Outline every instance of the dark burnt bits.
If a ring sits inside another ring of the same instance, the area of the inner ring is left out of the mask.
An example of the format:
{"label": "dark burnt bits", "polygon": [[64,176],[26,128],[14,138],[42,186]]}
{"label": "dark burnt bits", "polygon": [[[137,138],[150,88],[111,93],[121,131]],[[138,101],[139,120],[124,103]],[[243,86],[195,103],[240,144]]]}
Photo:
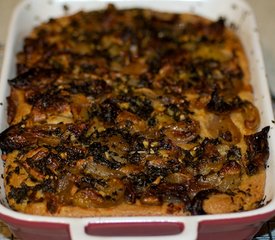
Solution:
{"label": "dark burnt bits", "polygon": [[65,145],[59,145],[55,148],[58,153],[63,155],[65,156],[67,161],[72,161],[72,162],[76,160],[82,159],[86,157],[87,153],[88,152],[86,148],[81,145],[78,146],[74,145],[67,145],[63,144]]}
{"label": "dark burnt bits", "polygon": [[8,195],[9,198],[14,199],[17,204],[20,203],[21,203],[26,200],[27,200],[29,191],[30,189],[31,188],[24,183],[22,183],[20,187],[17,187],[11,186],[11,189]]}
{"label": "dark burnt bits", "polygon": [[78,178],[75,183],[79,189],[94,188],[95,188],[97,184],[104,186],[106,185],[106,182],[102,179],[98,179],[91,176],[86,175],[82,176],[78,177]]}
{"label": "dark burnt bits", "polygon": [[[50,179],[46,179],[46,180],[31,187],[23,183],[18,187],[11,186],[11,189],[8,195],[8,198],[12,199],[18,204],[31,200],[35,202],[39,202],[44,200],[43,199],[39,199],[36,197],[36,193],[41,190],[43,193],[50,194],[54,194],[55,192],[55,183],[54,181]],[[51,213],[56,213],[56,208],[53,212]],[[50,209],[47,206],[48,210]]]}
{"label": "dark burnt bits", "polygon": [[268,135],[268,133],[270,129],[270,127],[266,127],[261,130],[261,131],[251,135],[244,136],[245,141],[247,145],[247,149],[246,153],[248,161],[246,166],[246,170],[248,175],[252,175],[256,174],[259,170],[264,168],[267,160],[269,156]]}
{"label": "dark burnt bits", "polygon": [[145,190],[152,184],[155,179],[153,178],[151,178],[143,172],[138,172],[140,173],[133,173],[131,174],[125,179],[124,180],[126,187],[126,191],[127,195],[125,196],[128,200],[129,201],[133,201],[134,203],[136,199],[140,199]]}
{"label": "dark burnt bits", "polygon": [[225,78],[223,72],[223,68],[219,61],[212,59],[196,58],[192,61],[187,60],[189,59],[184,59],[180,66],[179,71],[184,71],[188,73],[188,78],[184,79],[183,83],[179,82],[178,84],[182,84],[182,88],[186,91],[191,90],[198,91],[204,93],[210,93],[217,83],[217,81],[223,84],[228,81],[230,82],[232,80]]}
{"label": "dark burnt bits", "polygon": [[139,164],[142,158],[142,155],[137,151],[133,151],[135,152],[131,152],[130,155],[129,153],[127,158],[130,163],[135,164]]}
{"label": "dark burnt bits", "polygon": [[[221,89],[232,91],[232,93],[238,93],[242,89],[243,85],[242,81],[244,76],[242,69],[238,65],[230,68],[223,62],[228,60],[218,60],[223,57],[214,55],[205,58],[201,56],[190,59],[191,58],[190,53],[186,50],[182,50],[182,53],[176,52],[170,60],[166,55],[163,61],[167,60],[166,66],[173,66],[173,71],[169,72],[164,72],[158,80],[160,87],[164,89],[165,93],[169,93],[181,95],[190,91],[202,94],[211,94],[217,86],[221,86]],[[165,68],[165,63],[164,66],[161,70],[161,73]]]}
{"label": "dark burnt bits", "polygon": [[109,146],[103,145],[99,142],[93,142],[93,143],[89,145],[89,151],[91,155],[97,155],[102,154],[110,149],[107,147]]}
{"label": "dark burnt bits", "polygon": [[122,165],[121,163],[113,159],[106,156],[106,153],[110,153],[109,148],[107,145],[103,145],[102,143],[98,142],[93,142],[89,147],[89,155],[93,156],[94,161],[98,163],[106,166],[112,169],[117,169],[121,167]]}
{"label": "dark burnt bits", "polygon": [[45,176],[53,176],[55,175],[54,171],[59,167],[59,164],[62,160],[59,155],[51,153],[48,153],[40,154],[39,153],[30,158],[25,159],[27,160],[23,163],[23,166],[26,166],[26,168],[30,167],[32,170],[37,171],[41,174]]}
{"label": "dark burnt bits", "polygon": [[92,118],[97,117],[101,120],[108,123],[114,123],[116,118],[120,111],[121,111],[117,101],[118,100],[109,98],[105,100],[100,104],[98,106],[97,104],[93,105],[91,109],[89,114],[91,119]]}
{"label": "dark burnt bits", "polygon": [[[214,139],[206,138],[201,141],[201,143],[196,146],[191,153],[187,151],[182,151],[182,153],[184,161],[186,168],[190,168],[197,172],[193,175],[197,176],[199,174],[206,174],[206,176],[209,172],[204,172],[205,169],[207,169],[209,165],[212,165],[211,169],[212,167],[213,169],[213,164],[220,164],[224,160],[218,150],[218,146],[220,145],[220,140],[218,139]],[[210,173],[212,172],[211,170]]]}
{"label": "dark burnt bits", "polygon": [[148,119],[151,115],[151,114],[154,110],[151,100],[143,96],[122,95],[119,99],[121,102],[125,102],[129,104],[128,108],[127,106],[127,111],[131,112],[140,117],[144,119]]}
{"label": "dark burnt bits", "polygon": [[205,42],[205,40],[209,42],[222,42],[224,39],[224,35],[226,28],[226,18],[222,17],[220,17],[217,21],[210,23],[208,26],[203,28],[203,34],[202,38]]}
{"label": "dark burnt bits", "polygon": [[156,118],[154,116],[150,116],[152,117],[148,118],[147,123],[149,127],[153,127],[156,126],[157,122]]}
{"label": "dark burnt bits", "polygon": [[186,100],[184,100],[176,104],[175,103],[171,103],[165,106],[166,107],[165,112],[168,115],[172,117],[178,122],[184,120],[188,115],[192,114],[192,111],[190,111],[190,102]]}
{"label": "dark burnt bits", "polygon": [[220,143],[221,142],[217,139],[213,139],[205,138],[199,146],[199,147],[196,148],[196,158],[203,159],[208,159],[212,161],[217,161],[221,156],[217,148],[217,147]]}
{"label": "dark burnt bits", "polygon": [[49,178],[47,180],[46,178],[43,182],[39,183],[32,188],[34,189],[32,189],[34,193],[38,192],[40,190],[44,193],[52,193],[52,194],[56,193],[56,180]]}
{"label": "dark burnt bits", "polygon": [[72,93],[75,94],[84,94],[87,96],[96,98],[104,94],[110,93],[112,91],[112,87],[106,83],[107,82],[102,79],[89,79],[86,78],[82,79],[73,79],[72,81],[69,85],[67,90]]}
{"label": "dark burnt bits", "polygon": [[212,92],[211,97],[211,98],[208,104],[207,105],[207,110],[218,114],[223,114],[228,113],[241,107],[243,102],[238,96],[234,96],[227,97],[220,91],[217,88]]}
{"label": "dark burnt bits", "polygon": [[157,179],[157,177],[166,177],[169,173],[170,171],[171,170],[166,167],[168,166],[156,166],[148,164],[146,167],[145,171],[148,176],[153,179]]}
{"label": "dark burnt bits", "polygon": [[132,138],[131,152],[146,152],[147,150],[146,145],[145,147],[144,142],[146,139],[145,137],[139,134],[134,134],[132,137]]}
{"label": "dark burnt bits", "polygon": [[150,74],[142,74],[139,76],[139,80],[137,86],[139,88],[152,88],[153,79],[150,76]]}
{"label": "dark burnt bits", "polygon": [[157,179],[158,177],[165,178],[168,174],[181,172],[180,171],[183,169],[184,164],[180,163],[177,159],[171,159],[161,164],[163,165],[155,165],[150,163],[150,161],[148,161],[145,165],[145,172],[150,178],[154,178]]}
{"label": "dark burnt bits", "polygon": [[[69,124],[65,125],[66,127],[66,128],[70,134],[70,136],[79,140],[79,142],[85,144],[88,140],[86,134],[89,128],[89,124],[85,123],[78,123],[76,124]],[[66,131],[63,132],[66,134]],[[65,137],[65,141],[67,140]],[[64,138],[63,136],[62,138]]]}
{"label": "dark burnt bits", "polygon": [[33,94],[29,96],[28,95],[26,101],[34,106],[34,108],[47,112],[48,111],[61,111],[62,107],[65,104],[69,102],[69,100],[67,96],[63,95],[60,91],[56,89],[50,88],[51,89],[44,91],[46,92],[36,92]]}

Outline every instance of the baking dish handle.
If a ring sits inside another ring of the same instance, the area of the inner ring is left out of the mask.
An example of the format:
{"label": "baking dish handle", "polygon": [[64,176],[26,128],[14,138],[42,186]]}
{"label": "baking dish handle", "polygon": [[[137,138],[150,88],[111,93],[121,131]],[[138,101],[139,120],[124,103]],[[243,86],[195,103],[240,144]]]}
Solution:
{"label": "baking dish handle", "polygon": [[[86,240],[115,239],[140,240],[144,239],[149,240],[188,240],[196,240],[198,235],[198,222],[190,219],[189,223],[173,222],[145,222],[105,223],[99,223],[91,224],[84,221],[76,221],[70,224],[70,234],[71,240]],[[133,228],[135,230],[132,232]]]}

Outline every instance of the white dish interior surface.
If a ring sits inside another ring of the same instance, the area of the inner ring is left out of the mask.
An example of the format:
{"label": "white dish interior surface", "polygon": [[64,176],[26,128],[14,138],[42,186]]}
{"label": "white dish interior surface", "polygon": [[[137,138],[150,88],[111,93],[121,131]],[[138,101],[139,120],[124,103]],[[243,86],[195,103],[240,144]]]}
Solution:
{"label": "white dish interior surface", "polygon": [[[73,225],[72,229],[77,229],[79,235],[87,223],[128,222],[135,222],[140,221],[145,222],[160,221],[179,221],[184,223],[185,227],[185,236],[194,229],[196,232],[196,227],[199,222],[204,220],[238,218],[247,217],[270,212],[275,210],[275,181],[274,177],[275,167],[275,155],[273,147],[275,144],[272,106],[267,82],[255,19],[254,15],[249,5],[243,0],[228,0],[224,1],[216,0],[149,0],[145,1],[131,0],[96,0],[92,1],[84,0],[80,1],[74,0],[27,0],[20,3],[15,10],[10,26],[10,31],[7,39],[2,71],[1,75],[0,96],[0,109],[1,113],[0,124],[0,132],[8,127],[7,122],[7,105],[6,98],[9,94],[9,88],[7,80],[16,76],[16,53],[22,49],[24,39],[34,27],[50,18],[62,16],[65,14],[72,14],[80,10],[92,10],[105,8],[108,3],[113,2],[117,8],[149,8],[160,11],[180,13],[189,12],[197,14],[215,20],[222,16],[226,18],[227,24],[234,24],[236,31],[244,46],[250,65],[251,82],[254,90],[255,102],[256,106],[260,109],[261,120],[261,124],[260,128],[267,126],[272,126],[269,133],[270,157],[267,166],[267,175],[265,191],[266,201],[267,204],[263,207],[252,211],[237,213],[214,215],[179,217],[132,217],[110,218],[83,218],[77,222],[75,219],[61,217],[59,218],[27,215],[13,211],[7,205],[5,199],[5,193],[3,185],[3,179],[0,177],[0,197],[2,204],[0,204],[0,213],[27,221],[35,221],[67,223]],[[0,169],[0,174],[3,174],[3,164],[1,160]],[[64,5],[69,9],[65,11]],[[176,239],[175,235],[170,237],[174,239]],[[165,239],[171,238],[166,236]]]}

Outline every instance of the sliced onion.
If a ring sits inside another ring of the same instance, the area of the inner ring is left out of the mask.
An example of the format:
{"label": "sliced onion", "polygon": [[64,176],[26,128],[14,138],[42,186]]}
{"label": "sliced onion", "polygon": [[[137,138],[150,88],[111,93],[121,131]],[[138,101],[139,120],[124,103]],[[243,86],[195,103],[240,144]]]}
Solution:
{"label": "sliced onion", "polygon": [[88,158],[88,161],[83,165],[84,167],[84,173],[87,174],[91,175],[97,178],[102,178],[106,179],[112,177],[120,178],[124,176],[124,174],[120,171],[111,169],[106,166],[94,162],[92,158]]}
{"label": "sliced onion", "polygon": [[246,102],[242,107],[242,115],[244,119],[244,126],[248,129],[252,130],[256,130],[258,127],[260,123],[260,115],[257,108],[251,103],[250,102]]}
{"label": "sliced onion", "polygon": [[238,187],[241,182],[241,167],[238,163],[234,161],[229,161],[231,162],[226,163],[223,167],[219,173],[219,175],[221,178],[221,182],[219,186],[218,185],[218,189],[224,192],[229,190],[234,190],[234,188]]}
{"label": "sliced onion", "polygon": [[119,113],[116,119],[116,120],[121,127],[127,127],[130,122],[130,129],[134,132],[143,132],[147,129],[147,125],[145,121],[140,118],[136,115],[128,111],[121,111],[123,112]]}
{"label": "sliced onion", "polygon": [[197,137],[199,132],[200,127],[199,123],[194,120],[190,121],[192,122],[180,122],[170,125],[165,128],[164,133],[175,145],[182,146],[180,145],[185,144],[189,143]]}
{"label": "sliced onion", "polygon": [[240,142],[241,138],[241,133],[237,126],[234,124],[230,117],[230,115],[223,115],[219,116],[214,114],[210,114],[212,115],[209,115],[209,121],[207,127],[208,131],[213,138],[215,138],[222,137],[225,141],[229,143],[236,144]]}

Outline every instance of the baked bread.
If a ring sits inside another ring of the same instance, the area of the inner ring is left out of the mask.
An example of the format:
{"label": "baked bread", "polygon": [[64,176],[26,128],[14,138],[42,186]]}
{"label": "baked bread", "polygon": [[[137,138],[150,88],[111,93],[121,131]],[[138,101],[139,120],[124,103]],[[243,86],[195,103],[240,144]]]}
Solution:
{"label": "baked bread", "polygon": [[136,9],[118,10],[110,4],[105,10],[85,12],[50,20],[36,27],[25,40],[23,49],[17,56],[18,75],[9,81],[11,92],[8,98],[8,119],[10,127],[0,134],[0,145],[5,166],[4,180],[7,200],[12,209],[30,214],[79,217],[84,216],[187,215],[224,213],[250,210],[260,207],[264,198],[265,164],[269,156],[268,139],[269,126],[259,130],[260,118],[258,110],[253,103],[253,94],[249,79],[249,66],[241,43],[234,31],[227,27],[223,18],[213,21],[191,14],[179,14],[158,12],[147,9]]}

